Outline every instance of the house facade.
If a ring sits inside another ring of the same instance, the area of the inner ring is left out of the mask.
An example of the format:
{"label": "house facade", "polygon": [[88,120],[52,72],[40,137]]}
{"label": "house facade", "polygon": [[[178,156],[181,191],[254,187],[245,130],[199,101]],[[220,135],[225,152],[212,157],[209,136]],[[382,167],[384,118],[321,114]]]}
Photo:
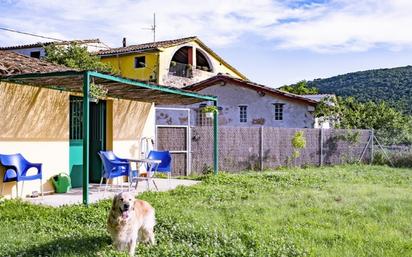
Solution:
{"label": "house facade", "polygon": [[[0,154],[10,154],[21,153],[28,161],[43,164],[43,186],[45,193],[54,191],[50,178],[62,172],[70,174],[74,187],[81,187],[83,137],[82,132],[82,97],[81,93],[13,83],[2,79],[3,76],[25,73],[41,73],[69,71],[67,67],[57,65],[11,52],[0,51],[0,118],[3,122],[0,132]],[[154,137],[154,124],[153,103],[128,100],[126,99],[109,98],[98,103],[90,103],[91,133],[93,138],[89,147],[95,150],[90,152],[90,181],[98,183],[101,173],[97,151],[105,149],[114,151],[120,156],[134,158],[140,158],[140,138],[145,137]],[[34,191],[39,192],[39,180],[25,182],[23,196],[29,195]],[[5,183],[4,196],[16,196],[16,182]],[[2,187],[4,170],[0,165],[0,188]],[[97,134],[91,131],[103,131]]]}
{"label": "house facade", "polygon": [[[320,101],[308,98],[271,88],[255,83],[228,76],[219,75],[183,88],[207,95],[213,95],[218,97],[219,101],[219,126],[238,127],[255,127],[260,126],[290,128],[329,128],[328,122],[318,120],[314,115],[315,107]],[[184,112],[180,112],[160,109],[156,112],[156,125],[165,125],[172,124],[177,125],[182,124],[186,121]],[[209,103],[194,104],[196,105],[187,106],[191,111],[190,122],[192,126],[210,126],[213,121],[210,117],[209,119],[201,109]]]}
{"label": "house facade", "polygon": [[163,85],[171,86],[180,88],[209,78],[219,74],[225,74],[242,79],[246,79],[246,77],[225,61],[196,37],[185,38],[126,46],[125,39],[123,47],[106,50],[102,50],[96,53],[101,57],[101,61],[105,63],[110,63],[121,76],[134,79],[154,82]]}
{"label": "house facade", "polygon": [[45,50],[45,46],[52,44],[62,46],[66,46],[74,43],[87,48],[89,52],[93,52],[109,48],[98,39],[87,39],[85,40],[76,40],[64,41],[44,42],[31,44],[12,46],[8,46],[0,47],[0,51],[9,51],[25,55],[30,57],[39,59],[45,57],[46,53]]}

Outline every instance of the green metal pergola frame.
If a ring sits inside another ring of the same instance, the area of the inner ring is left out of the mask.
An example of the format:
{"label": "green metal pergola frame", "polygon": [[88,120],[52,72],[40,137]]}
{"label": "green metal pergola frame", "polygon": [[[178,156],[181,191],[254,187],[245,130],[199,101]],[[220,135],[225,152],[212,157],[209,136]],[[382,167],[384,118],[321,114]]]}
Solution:
{"label": "green metal pergola frame", "polygon": [[[135,87],[158,91],[169,94],[174,94],[179,96],[198,99],[204,101],[212,101],[214,106],[218,107],[218,97],[212,96],[204,95],[179,89],[152,84],[147,84],[143,82],[93,71],[57,71],[59,72],[41,73],[36,73],[13,75],[1,78],[0,80],[49,88],[65,91],[69,91],[71,90],[59,84],[59,78],[77,77],[82,76],[83,86],[82,85],[83,101],[83,177],[83,204],[87,206],[89,203],[89,168],[90,164],[89,153],[89,132],[90,112],[89,108],[90,92],[90,84],[93,78],[102,79],[106,81],[126,85],[130,85]],[[215,175],[218,175],[218,116],[217,112],[214,112],[213,132],[214,136],[213,166]],[[48,79],[53,78],[50,82],[45,83],[48,85],[43,85],[44,82],[40,81],[36,83],[36,80],[44,79]]]}
{"label": "green metal pergola frame", "polygon": [[[175,94],[188,96],[201,99],[207,101],[213,101],[214,106],[218,107],[218,102],[217,97],[211,96],[207,96],[195,93],[187,92],[181,90],[173,89],[151,84],[147,84],[128,79],[100,73],[93,71],[85,71],[83,78],[83,131],[84,136],[83,137],[83,203],[88,206],[89,200],[89,121],[90,117],[89,104],[88,105],[90,99],[89,92],[91,78],[93,77],[105,79],[110,81],[114,81],[139,87],[142,87],[155,90],[159,90],[165,92]],[[214,112],[214,150],[213,154],[214,162],[213,166],[215,175],[218,175],[218,121],[217,112]]]}

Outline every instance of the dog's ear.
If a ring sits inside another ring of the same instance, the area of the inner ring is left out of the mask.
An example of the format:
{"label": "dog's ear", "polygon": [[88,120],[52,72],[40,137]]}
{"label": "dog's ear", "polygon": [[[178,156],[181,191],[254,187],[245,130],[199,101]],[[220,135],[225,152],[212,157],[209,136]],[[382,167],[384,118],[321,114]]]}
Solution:
{"label": "dog's ear", "polygon": [[116,194],[113,199],[112,204],[111,210],[114,211],[115,211],[116,207],[116,206],[118,195]]}
{"label": "dog's ear", "polygon": [[131,205],[133,212],[135,209],[136,202],[137,198],[136,200],[136,194],[134,193],[131,194],[132,201],[133,205],[132,203],[132,207]]}

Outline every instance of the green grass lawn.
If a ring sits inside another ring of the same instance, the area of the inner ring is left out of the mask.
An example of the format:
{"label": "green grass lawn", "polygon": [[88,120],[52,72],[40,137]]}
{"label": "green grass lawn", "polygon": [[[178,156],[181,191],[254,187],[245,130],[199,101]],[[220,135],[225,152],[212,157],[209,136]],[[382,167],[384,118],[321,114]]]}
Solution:
{"label": "green grass lawn", "polygon": [[[297,169],[260,173],[248,173],[240,175],[223,174],[215,177],[204,177],[202,183],[193,187],[182,187],[170,192],[160,193],[146,193],[138,196],[148,201],[155,207],[158,224],[155,229],[158,245],[151,247],[142,245],[137,248],[138,256],[346,256],[412,256],[412,170],[373,166],[340,166],[334,167]],[[5,201],[0,206],[0,256],[127,256],[113,250],[105,226],[106,218],[110,205],[110,200],[86,208],[79,206],[56,208],[40,207],[16,201]]]}

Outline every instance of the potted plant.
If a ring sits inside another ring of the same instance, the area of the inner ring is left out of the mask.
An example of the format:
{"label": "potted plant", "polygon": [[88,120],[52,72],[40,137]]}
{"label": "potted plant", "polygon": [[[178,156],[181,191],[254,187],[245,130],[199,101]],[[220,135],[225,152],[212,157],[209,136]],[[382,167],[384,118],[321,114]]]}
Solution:
{"label": "potted plant", "polygon": [[214,114],[218,112],[218,108],[216,106],[210,105],[208,106],[206,106],[201,109],[202,112],[206,114],[204,115],[208,118],[213,118]]}
{"label": "potted plant", "polygon": [[192,78],[193,76],[193,66],[191,64],[187,64],[186,67],[187,76],[188,78]]}
{"label": "potted plant", "polygon": [[106,98],[108,91],[108,90],[106,87],[102,85],[98,85],[94,83],[91,83],[90,86],[89,91],[90,101],[93,102],[98,103],[99,99],[102,99]]}

